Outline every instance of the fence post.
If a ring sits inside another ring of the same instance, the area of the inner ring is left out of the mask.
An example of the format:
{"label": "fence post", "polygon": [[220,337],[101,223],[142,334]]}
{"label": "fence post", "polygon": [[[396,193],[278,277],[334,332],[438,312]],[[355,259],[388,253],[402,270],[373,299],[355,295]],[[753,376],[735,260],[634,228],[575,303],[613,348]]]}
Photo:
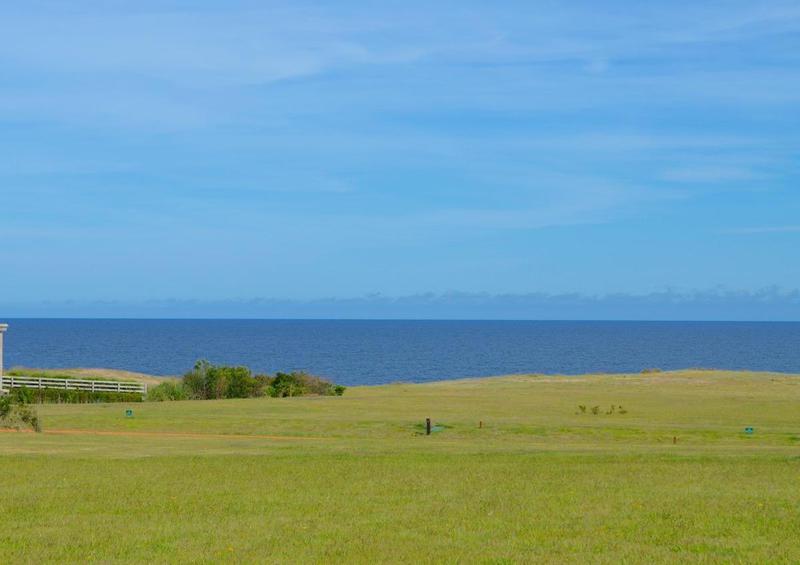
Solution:
{"label": "fence post", "polygon": [[148,387],[146,383],[131,383],[119,381],[101,381],[89,379],[60,379],[44,377],[1,375],[0,380],[0,388],[9,389],[17,387],[27,387],[37,389],[77,390],[84,391],[98,392],[98,385],[100,392],[112,392],[116,390],[119,393],[139,393],[143,395],[147,395]]}
{"label": "fence post", "polygon": [[2,323],[0,326],[0,383],[2,383],[2,375],[4,374],[3,353],[3,334],[8,330],[8,324]]}

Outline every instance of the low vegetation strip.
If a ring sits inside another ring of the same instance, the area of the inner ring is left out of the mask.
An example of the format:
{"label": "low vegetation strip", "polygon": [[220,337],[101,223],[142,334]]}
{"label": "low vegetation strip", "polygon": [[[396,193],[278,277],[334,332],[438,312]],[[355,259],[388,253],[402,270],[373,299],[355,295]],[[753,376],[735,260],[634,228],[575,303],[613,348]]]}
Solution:
{"label": "low vegetation strip", "polygon": [[162,401],[169,400],[205,400],[229,398],[285,397],[316,395],[323,396],[341,396],[345,390],[344,386],[334,384],[326,380],[301,371],[286,373],[279,372],[274,375],[253,374],[249,368],[242,366],[218,366],[204,360],[197,362],[192,370],[186,373],[180,381],[166,382],[151,389],[148,393],[148,400]]}
{"label": "low vegetation strip", "polygon": [[164,378],[154,385],[148,386],[147,382],[122,379],[78,378],[52,371],[15,368],[6,377],[0,377],[0,388],[10,390],[20,403],[71,403],[126,402],[185,400],[204,400],[230,398],[287,397],[316,395],[321,396],[341,396],[346,388],[302,371],[279,372],[274,375],[254,374],[249,368],[242,366],[218,366],[206,361],[198,361],[193,368],[181,378]]}
{"label": "low vegetation strip", "polygon": [[66,403],[71,404],[106,403],[138,403],[143,402],[144,398],[141,392],[112,392],[51,388],[39,388],[17,387],[8,390],[8,395],[22,404]]}

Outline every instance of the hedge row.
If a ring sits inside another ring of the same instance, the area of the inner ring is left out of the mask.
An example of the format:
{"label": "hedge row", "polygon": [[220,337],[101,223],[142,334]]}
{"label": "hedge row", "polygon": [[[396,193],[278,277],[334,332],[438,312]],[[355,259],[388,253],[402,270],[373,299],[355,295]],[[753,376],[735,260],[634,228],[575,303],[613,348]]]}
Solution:
{"label": "hedge row", "polygon": [[301,371],[286,373],[277,372],[274,376],[261,374],[253,375],[248,367],[217,366],[205,361],[198,361],[192,371],[186,373],[180,381],[163,383],[149,390],[147,399],[157,401],[195,399],[248,398],[268,396],[275,397],[302,396],[307,395],[340,396],[345,392],[345,387]]}
{"label": "hedge row", "polygon": [[28,404],[41,403],[75,403],[82,404],[106,402],[142,402],[142,395],[137,393],[117,392],[97,392],[78,390],[46,389],[36,389],[24,387],[10,389],[10,396],[20,403]]}

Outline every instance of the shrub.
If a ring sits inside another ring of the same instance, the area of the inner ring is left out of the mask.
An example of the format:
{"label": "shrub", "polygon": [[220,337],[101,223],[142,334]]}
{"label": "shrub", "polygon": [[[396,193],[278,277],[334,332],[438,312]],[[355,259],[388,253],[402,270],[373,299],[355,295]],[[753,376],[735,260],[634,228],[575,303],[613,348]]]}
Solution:
{"label": "shrub", "polygon": [[182,383],[186,390],[187,395],[191,398],[196,399],[203,399],[207,398],[206,391],[206,372],[210,364],[206,361],[201,360],[196,363],[192,371],[188,372],[183,376]]}
{"label": "shrub", "polygon": [[19,429],[24,426],[28,427],[37,432],[41,432],[41,423],[35,410],[31,407],[20,401],[12,395],[7,395],[0,398],[0,427]]}
{"label": "shrub", "polygon": [[80,390],[46,389],[35,389],[24,387],[14,387],[8,395],[21,404],[66,403],[82,403],[80,404],[103,402],[139,402],[143,400],[141,394],[124,392],[96,392]]}
{"label": "shrub", "polygon": [[187,389],[183,383],[179,381],[175,382],[166,381],[154,387],[148,389],[147,400],[150,401],[186,400],[188,397]]}
{"label": "shrub", "polygon": [[641,371],[642,374],[660,373],[663,371],[659,368],[646,368]]}
{"label": "shrub", "polygon": [[272,382],[269,388],[269,395],[275,397],[286,397],[301,396],[306,393],[306,388],[298,373],[286,373],[278,372]]}
{"label": "shrub", "polygon": [[270,387],[274,379],[271,376],[263,374],[258,374],[254,376],[255,386],[253,392],[253,396],[260,397],[270,395]]}
{"label": "shrub", "polygon": [[[278,372],[274,377],[262,374],[253,375],[249,368],[241,366],[216,366],[205,360],[199,360],[193,369],[184,375],[182,382],[184,398],[200,399],[243,398],[266,396],[277,397],[287,397],[309,395],[341,396],[346,390],[344,386],[334,384],[328,381],[301,371],[286,373]],[[173,391],[159,390],[160,385],[154,388],[153,400],[172,400],[171,395]]]}
{"label": "shrub", "polygon": [[223,375],[226,382],[225,387],[224,394],[226,398],[248,398],[256,395],[257,382],[247,367],[221,367],[217,369]]}
{"label": "shrub", "polygon": [[12,406],[12,399],[8,396],[0,396],[0,420],[7,418],[7,417],[11,410]]}
{"label": "shrub", "polygon": [[263,389],[263,384],[253,376],[247,367],[238,366],[234,367],[224,366],[216,366],[204,360],[197,362],[192,370],[184,375],[183,384],[189,397],[195,399],[245,398],[259,395],[258,391]]}
{"label": "shrub", "polygon": [[335,385],[330,382],[302,371],[295,371],[290,373],[284,373],[278,372],[270,385],[268,392],[270,396],[277,397],[285,397],[309,395],[314,395],[331,396],[335,395],[340,396],[344,393],[346,387],[339,385]]}

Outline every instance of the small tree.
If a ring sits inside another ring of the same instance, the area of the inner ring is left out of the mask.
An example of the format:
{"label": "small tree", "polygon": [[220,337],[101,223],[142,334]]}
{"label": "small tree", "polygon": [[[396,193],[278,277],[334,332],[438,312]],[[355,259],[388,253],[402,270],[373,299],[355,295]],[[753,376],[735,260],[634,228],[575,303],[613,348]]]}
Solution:
{"label": "small tree", "polygon": [[[295,371],[288,373],[276,373],[275,377],[260,374],[254,376],[248,367],[240,366],[216,366],[205,360],[199,360],[192,370],[184,374],[181,391],[186,397],[194,399],[247,398],[267,395],[275,397],[284,397],[308,395],[342,395],[346,387],[335,385],[328,381],[302,371]],[[153,393],[153,399],[172,399],[177,391],[165,389]]]}
{"label": "small tree", "polygon": [[209,398],[206,384],[207,374],[212,365],[207,360],[198,360],[193,369],[185,374],[183,378],[183,383],[187,391],[188,396],[193,399],[205,399]]}
{"label": "small tree", "polygon": [[239,366],[240,367],[219,367],[219,372],[224,374],[224,380],[226,381],[225,394],[225,398],[246,398],[254,396],[258,384],[248,368]]}

